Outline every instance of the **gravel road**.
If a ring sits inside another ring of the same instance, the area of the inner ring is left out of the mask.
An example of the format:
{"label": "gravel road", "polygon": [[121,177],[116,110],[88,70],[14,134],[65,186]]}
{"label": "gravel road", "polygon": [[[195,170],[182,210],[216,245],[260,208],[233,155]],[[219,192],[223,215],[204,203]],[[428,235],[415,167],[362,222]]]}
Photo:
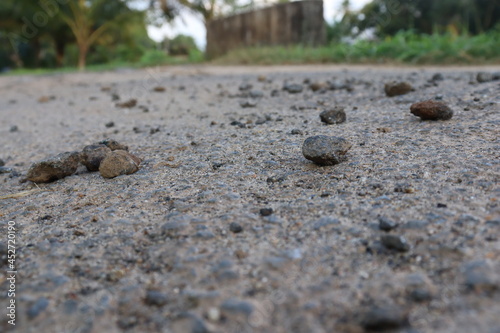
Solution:
{"label": "gravel road", "polygon": [[[2,274],[0,278],[1,332],[97,333],[104,332],[368,332],[372,331],[500,333],[500,67],[426,68],[349,66],[223,67],[201,66],[152,68],[143,70],[122,69],[110,72],[0,77],[0,242]],[[66,152],[77,151],[106,139],[115,139],[141,160],[138,172],[109,179],[80,165],[74,174],[50,183],[34,183],[25,179],[32,163]],[[337,165],[320,166],[303,157],[302,144],[309,137],[319,135],[344,138],[350,148]],[[427,100],[445,103],[454,113],[450,120],[424,121],[410,112],[410,105]],[[320,118],[321,112],[343,109],[343,113],[327,123]],[[15,262],[7,259],[8,239],[15,239]],[[8,307],[15,300],[15,326],[9,324]]]}

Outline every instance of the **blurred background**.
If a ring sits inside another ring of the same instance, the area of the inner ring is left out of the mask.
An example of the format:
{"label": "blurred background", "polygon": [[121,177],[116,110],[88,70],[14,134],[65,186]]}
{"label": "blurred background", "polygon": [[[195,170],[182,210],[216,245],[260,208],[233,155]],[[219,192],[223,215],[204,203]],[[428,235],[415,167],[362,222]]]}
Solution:
{"label": "blurred background", "polygon": [[[368,63],[447,64],[500,64],[500,0],[336,0],[291,2],[280,0],[13,0],[1,0],[0,5],[0,68],[1,72],[83,68],[99,70],[109,68],[209,62],[219,64]],[[314,43],[307,42],[314,34]]]}

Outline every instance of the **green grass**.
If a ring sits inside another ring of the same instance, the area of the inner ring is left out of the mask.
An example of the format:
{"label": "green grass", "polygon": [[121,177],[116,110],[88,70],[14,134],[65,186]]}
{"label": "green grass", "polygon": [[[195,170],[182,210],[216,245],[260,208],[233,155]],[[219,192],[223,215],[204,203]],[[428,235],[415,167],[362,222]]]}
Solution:
{"label": "green grass", "polygon": [[485,34],[474,36],[455,36],[450,34],[442,35],[418,35],[411,32],[401,32],[394,36],[380,41],[359,41],[352,45],[345,43],[333,43],[328,46],[314,48],[301,46],[281,47],[263,47],[235,50],[211,62],[218,64],[260,64],[264,65],[281,64],[328,63],[344,63],[367,64],[388,63],[395,64],[500,64],[500,31],[492,31]]}
{"label": "green grass", "polygon": [[[194,50],[187,56],[177,56],[175,57],[166,55],[163,51],[152,50],[145,53],[138,62],[129,62],[119,61],[102,64],[95,64],[87,65],[85,71],[88,72],[112,71],[121,68],[140,68],[164,65],[176,65],[200,63],[204,61],[204,54],[200,51]],[[78,72],[78,67],[63,67],[61,68],[38,68],[34,69],[26,68],[15,69],[1,74],[0,75],[23,75],[27,74],[38,75],[62,73],[67,73]]]}

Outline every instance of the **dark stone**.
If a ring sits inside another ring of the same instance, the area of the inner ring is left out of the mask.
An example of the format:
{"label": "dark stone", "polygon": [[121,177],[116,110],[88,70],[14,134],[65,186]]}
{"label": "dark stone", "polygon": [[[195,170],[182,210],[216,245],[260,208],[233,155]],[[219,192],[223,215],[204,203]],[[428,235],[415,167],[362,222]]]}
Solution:
{"label": "dark stone", "polygon": [[112,121],[108,122],[105,124],[106,129],[107,128],[110,128],[115,126],[115,123]]}
{"label": "dark stone", "polygon": [[261,98],[265,95],[264,94],[262,91],[258,90],[251,90],[248,95],[251,98],[256,98],[254,99]]}
{"label": "dark stone", "polygon": [[284,85],[283,90],[287,91],[289,93],[294,94],[302,92],[303,88],[304,87],[300,84],[288,84],[288,83]]}
{"label": "dark stone", "polygon": [[243,231],[243,228],[239,223],[235,222],[231,222],[229,226],[229,230],[234,233],[239,233]]}
{"label": "dark stone", "polygon": [[443,103],[431,100],[427,100],[422,102],[414,103],[410,108],[412,114],[419,117],[423,120],[448,120],[452,118],[453,114],[453,110]]}
{"label": "dark stone", "polygon": [[380,217],[379,220],[379,229],[385,231],[389,231],[394,229],[397,227],[397,223],[385,217]]}
{"label": "dark stone", "polygon": [[81,159],[80,153],[76,152],[65,152],[35,163],[29,168],[27,175],[27,179],[33,182],[40,183],[45,183],[54,181],[71,175],[76,172]]}
{"label": "dark stone", "polygon": [[5,164],[4,160],[0,159],[0,167],[6,166],[5,165]]}
{"label": "dark stone", "polygon": [[327,124],[338,124],[342,123],[346,121],[346,115],[345,111],[343,107],[334,107],[333,109],[327,110],[324,111],[320,113],[320,117],[321,121]]}
{"label": "dark stone", "polygon": [[310,137],[303,142],[302,152],[305,158],[312,161],[317,164],[323,166],[335,165],[345,160],[344,156],[351,147],[353,145],[343,138],[320,135],[316,136]]}
{"label": "dark stone", "polygon": [[273,214],[273,209],[271,208],[261,208],[259,212],[261,216],[268,216],[272,214]]}
{"label": "dark stone", "polygon": [[255,100],[244,100],[246,101],[242,101],[239,103],[242,108],[246,108],[255,107],[257,105],[257,101]]}
{"label": "dark stone", "polygon": [[361,319],[361,326],[365,329],[371,331],[383,331],[397,329],[402,328],[409,325],[408,317],[407,314],[397,307],[391,306],[385,306],[381,307],[375,307],[366,312],[362,314]]}
{"label": "dark stone", "polygon": [[9,173],[10,173],[14,170],[13,169],[8,167],[0,166],[0,174]]}
{"label": "dark stone", "polygon": [[144,300],[147,305],[155,306],[159,306],[160,307],[168,303],[169,302],[169,298],[167,294],[158,291],[152,290],[146,291],[146,295]]}
{"label": "dark stone", "polygon": [[241,85],[240,83],[239,90],[242,91],[246,91],[252,89],[253,85],[249,83],[242,83]]}
{"label": "dark stone", "polygon": [[299,129],[292,129],[290,133],[290,134],[295,135],[303,135],[303,131],[302,131]]}
{"label": "dark stone", "polygon": [[10,128],[10,132],[17,132],[19,129],[17,125],[12,125]]}
{"label": "dark stone", "polygon": [[384,89],[387,96],[390,97],[407,94],[408,93],[413,90],[413,87],[407,82],[393,82],[385,84]]}
{"label": "dark stone", "polygon": [[104,159],[112,150],[104,144],[95,144],[91,145],[85,146],[82,152],[82,163],[86,166],[87,170],[92,172],[94,171],[98,171],[101,163]]}
{"label": "dark stone", "polygon": [[432,76],[431,80],[434,81],[440,81],[444,80],[444,76],[440,73],[436,73]]}
{"label": "dark stone", "polygon": [[410,250],[410,246],[406,239],[402,236],[394,235],[390,234],[388,235],[382,235],[381,238],[381,242],[386,248],[394,250],[401,252],[406,252]]}
{"label": "dark stone", "polygon": [[483,83],[492,81],[494,78],[492,73],[484,72],[479,72],[476,77],[476,78],[479,83]]}

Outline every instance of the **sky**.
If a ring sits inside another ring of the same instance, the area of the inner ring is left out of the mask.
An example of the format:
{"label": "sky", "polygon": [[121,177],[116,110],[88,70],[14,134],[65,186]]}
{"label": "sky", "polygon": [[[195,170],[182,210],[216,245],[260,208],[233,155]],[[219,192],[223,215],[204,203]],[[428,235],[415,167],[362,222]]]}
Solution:
{"label": "sky", "polygon": [[[200,49],[205,49],[206,43],[206,30],[201,16],[197,16],[185,10],[180,17],[176,18],[172,24],[164,24],[162,27],[148,26],[148,33],[150,38],[158,42],[162,41],[165,37],[172,38],[179,34],[182,34],[192,36]],[[341,6],[342,0],[324,0],[324,17],[327,22],[332,23]],[[356,10],[361,8],[372,0],[351,0],[351,9]]]}

